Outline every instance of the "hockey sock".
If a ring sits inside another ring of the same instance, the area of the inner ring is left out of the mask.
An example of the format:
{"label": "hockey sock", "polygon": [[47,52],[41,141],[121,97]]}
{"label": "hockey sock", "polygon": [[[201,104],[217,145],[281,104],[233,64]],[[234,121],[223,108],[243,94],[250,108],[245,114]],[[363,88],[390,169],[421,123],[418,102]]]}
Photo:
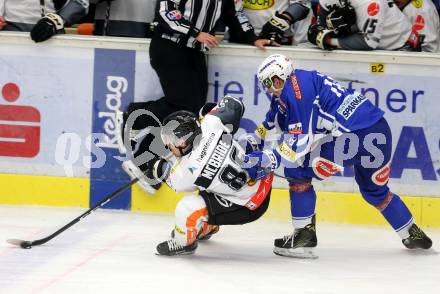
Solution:
{"label": "hockey sock", "polygon": [[292,224],[295,229],[303,228],[312,222],[312,218],[315,213],[316,199],[316,194],[314,189],[311,184],[296,184],[290,184],[290,200],[291,206]]}
{"label": "hockey sock", "polygon": [[409,234],[408,230],[413,222],[413,217],[411,213],[408,208],[398,195],[389,192],[387,197],[393,197],[386,207],[381,210],[382,214],[389,223],[402,239],[408,238]]}

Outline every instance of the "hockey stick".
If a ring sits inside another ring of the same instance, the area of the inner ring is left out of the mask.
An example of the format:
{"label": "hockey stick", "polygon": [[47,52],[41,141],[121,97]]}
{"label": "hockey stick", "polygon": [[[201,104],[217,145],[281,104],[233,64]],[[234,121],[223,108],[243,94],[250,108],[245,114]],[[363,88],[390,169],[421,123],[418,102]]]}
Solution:
{"label": "hockey stick", "polygon": [[111,2],[113,1],[107,1],[106,13],[105,16],[103,28],[103,36],[107,36],[108,34],[108,25],[110,16],[111,8]]}
{"label": "hockey stick", "polygon": [[40,245],[46,243],[78,222],[90,214],[97,209],[105,205],[111,200],[122,192],[126,190],[139,181],[140,180],[136,178],[127,184],[118,189],[104,199],[93,207],[88,210],[55,232],[48,236],[44,238],[36,240],[31,241],[27,241],[18,239],[8,239],[7,242],[13,245],[19,246],[24,249],[29,249],[33,246]]}
{"label": "hockey stick", "polygon": [[311,180],[296,178],[287,177],[276,173],[274,173],[274,176],[284,179],[285,179],[290,182],[294,182],[300,184],[307,184],[311,183]]}

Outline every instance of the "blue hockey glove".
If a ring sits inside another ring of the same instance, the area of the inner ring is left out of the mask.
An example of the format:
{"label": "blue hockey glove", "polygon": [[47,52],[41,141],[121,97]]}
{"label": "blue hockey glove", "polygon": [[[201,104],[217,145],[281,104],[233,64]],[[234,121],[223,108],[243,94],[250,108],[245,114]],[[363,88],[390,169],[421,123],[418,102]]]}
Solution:
{"label": "blue hockey glove", "polygon": [[256,180],[258,180],[270,173],[278,167],[278,160],[275,155],[271,150],[266,150],[264,151],[255,151],[249,154],[244,156],[243,161],[243,168],[247,171],[250,178]]}

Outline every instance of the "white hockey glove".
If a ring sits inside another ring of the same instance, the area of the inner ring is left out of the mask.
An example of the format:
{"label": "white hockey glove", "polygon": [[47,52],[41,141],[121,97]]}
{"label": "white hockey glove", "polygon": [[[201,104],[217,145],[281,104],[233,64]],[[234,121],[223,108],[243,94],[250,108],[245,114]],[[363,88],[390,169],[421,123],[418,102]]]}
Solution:
{"label": "white hockey glove", "polygon": [[308,39],[311,43],[316,45],[320,48],[326,50],[330,50],[335,49],[337,48],[333,46],[324,41],[327,36],[331,37],[335,37],[336,36],[334,31],[330,30],[327,29],[320,25],[316,24],[311,24],[308,30]]}
{"label": "white hockey glove", "polygon": [[152,186],[154,185],[150,179],[130,160],[129,160],[122,163],[122,167],[125,172],[129,175],[131,179],[135,179],[136,178],[140,180],[137,183],[141,188],[149,194],[153,195],[156,193],[156,189]]}
{"label": "white hockey glove", "polygon": [[64,21],[60,15],[53,13],[48,13],[35,24],[30,33],[32,40],[36,42],[42,42],[47,40],[58,33],[64,33]]}

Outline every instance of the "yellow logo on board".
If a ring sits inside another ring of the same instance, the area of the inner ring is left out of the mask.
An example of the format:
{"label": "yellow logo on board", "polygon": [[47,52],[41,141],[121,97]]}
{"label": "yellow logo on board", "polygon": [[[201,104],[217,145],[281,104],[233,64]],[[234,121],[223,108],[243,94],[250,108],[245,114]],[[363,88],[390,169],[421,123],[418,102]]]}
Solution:
{"label": "yellow logo on board", "polygon": [[381,63],[374,63],[370,64],[370,73],[373,74],[384,74],[385,72],[385,64]]}
{"label": "yellow logo on board", "polygon": [[416,8],[421,8],[423,5],[423,0],[413,0],[412,3],[412,5]]}
{"label": "yellow logo on board", "polygon": [[243,0],[243,7],[252,10],[263,10],[267,9],[271,7],[275,4],[275,0]]}

